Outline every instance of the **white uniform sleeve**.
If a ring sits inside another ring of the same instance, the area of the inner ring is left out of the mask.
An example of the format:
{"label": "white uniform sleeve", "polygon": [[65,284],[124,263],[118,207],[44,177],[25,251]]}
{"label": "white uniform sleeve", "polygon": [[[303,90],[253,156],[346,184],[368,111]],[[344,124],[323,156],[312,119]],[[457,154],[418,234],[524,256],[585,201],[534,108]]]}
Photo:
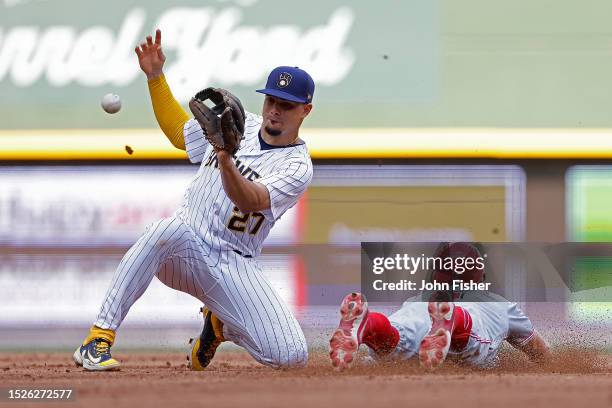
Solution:
{"label": "white uniform sleeve", "polygon": [[525,315],[516,303],[508,303],[508,328],[507,341],[515,346],[520,346],[525,344],[530,341],[534,334],[534,330],[533,325],[529,318]]}
{"label": "white uniform sleeve", "polygon": [[193,163],[198,163],[202,161],[209,143],[205,137],[202,129],[199,123],[195,119],[191,119],[185,123],[183,130],[185,141],[186,151],[190,161]]}
{"label": "white uniform sleeve", "polygon": [[311,160],[299,159],[294,158],[287,161],[280,166],[280,170],[272,174],[265,176],[254,181],[263,185],[268,189],[271,205],[270,210],[262,212],[267,219],[273,222],[277,220],[290,208],[294,206],[305,191],[312,180],[313,172]]}

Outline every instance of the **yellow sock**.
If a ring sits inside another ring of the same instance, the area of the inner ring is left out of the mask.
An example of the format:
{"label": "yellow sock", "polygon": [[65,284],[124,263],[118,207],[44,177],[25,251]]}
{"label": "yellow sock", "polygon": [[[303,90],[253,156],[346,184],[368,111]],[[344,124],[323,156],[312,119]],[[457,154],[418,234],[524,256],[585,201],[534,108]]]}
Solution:
{"label": "yellow sock", "polygon": [[83,343],[84,345],[97,338],[100,338],[108,341],[111,346],[114,342],[115,338],[115,331],[110,329],[103,329],[98,327],[95,325],[91,327],[89,334]]}
{"label": "yellow sock", "polygon": [[217,316],[212,313],[211,314],[211,321],[213,328],[213,330],[217,338],[221,341],[225,341],[225,339],[223,335],[223,322],[220,321],[217,317]]}

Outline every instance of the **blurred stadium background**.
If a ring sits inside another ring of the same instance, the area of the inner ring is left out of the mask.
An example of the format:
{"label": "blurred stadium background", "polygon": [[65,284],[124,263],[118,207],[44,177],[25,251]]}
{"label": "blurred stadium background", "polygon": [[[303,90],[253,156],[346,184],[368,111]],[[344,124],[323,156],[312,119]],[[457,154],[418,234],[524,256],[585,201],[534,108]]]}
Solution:
{"label": "blurred stadium background", "polygon": [[[183,152],[173,149],[156,125],[144,79],[133,53],[134,46],[157,27],[162,28],[168,82],[181,103],[208,84],[228,88],[242,98],[248,110],[259,113],[263,99],[252,91],[264,83],[268,70],[277,65],[297,65],[311,72],[317,84],[313,110],[301,134],[309,145],[316,168],[314,184],[300,204],[287,213],[272,233],[262,259],[270,278],[311,333],[322,332],[335,321],[335,304],[346,291],[359,288],[359,241],[432,241],[439,240],[579,242],[610,241],[612,234],[612,78],[611,3],[607,1],[497,0],[311,1],[307,5],[274,0],[140,1],[2,0],[0,11],[0,349],[26,349],[38,343],[30,334],[46,328],[51,349],[76,346],[94,318],[116,264],[149,223],[174,212],[196,167],[188,163]],[[122,347],[179,347],[199,327],[198,302],[155,281],[128,316],[120,336]],[[564,304],[564,317],[579,324],[610,318],[611,303]],[[577,274],[612,277],[612,257],[582,265]],[[123,110],[111,117],[100,109],[100,98],[110,91],[122,96]],[[320,253],[342,247],[341,254],[320,257]]]}

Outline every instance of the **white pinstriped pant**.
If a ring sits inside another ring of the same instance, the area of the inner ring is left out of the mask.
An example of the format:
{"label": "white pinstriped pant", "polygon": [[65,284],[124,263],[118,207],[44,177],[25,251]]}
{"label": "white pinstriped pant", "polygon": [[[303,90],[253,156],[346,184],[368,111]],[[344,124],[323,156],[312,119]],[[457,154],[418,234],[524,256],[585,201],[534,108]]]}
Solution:
{"label": "white pinstriped pant", "polygon": [[136,300],[142,295],[155,275],[169,287],[190,294],[200,300],[224,322],[224,337],[243,347],[259,362],[274,367],[292,367],[305,365],[308,357],[306,341],[300,326],[284,302],[262,274],[260,267],[254,259],[245,258],[230,249],[222,250],[218,259],[208,259],[210,250],[180,218],[170,217],[159,221],[149,226],[144,234],[130,249],[123,258],[114,275],[99,314],[94,324],[102,328],[116,330],[119,326]]}

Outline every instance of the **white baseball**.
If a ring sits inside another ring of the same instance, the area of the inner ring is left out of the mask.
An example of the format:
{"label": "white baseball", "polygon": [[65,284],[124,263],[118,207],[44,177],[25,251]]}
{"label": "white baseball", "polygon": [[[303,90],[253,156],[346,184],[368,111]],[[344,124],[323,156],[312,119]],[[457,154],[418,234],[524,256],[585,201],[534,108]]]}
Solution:
{"label": "white baseball", "polygon": [[115,94],[109,93],[102,98],[101,105],[104,110],[105,111],[110,114],[113,114],[117,112],[121,109],[121,100],[119,96]]}

